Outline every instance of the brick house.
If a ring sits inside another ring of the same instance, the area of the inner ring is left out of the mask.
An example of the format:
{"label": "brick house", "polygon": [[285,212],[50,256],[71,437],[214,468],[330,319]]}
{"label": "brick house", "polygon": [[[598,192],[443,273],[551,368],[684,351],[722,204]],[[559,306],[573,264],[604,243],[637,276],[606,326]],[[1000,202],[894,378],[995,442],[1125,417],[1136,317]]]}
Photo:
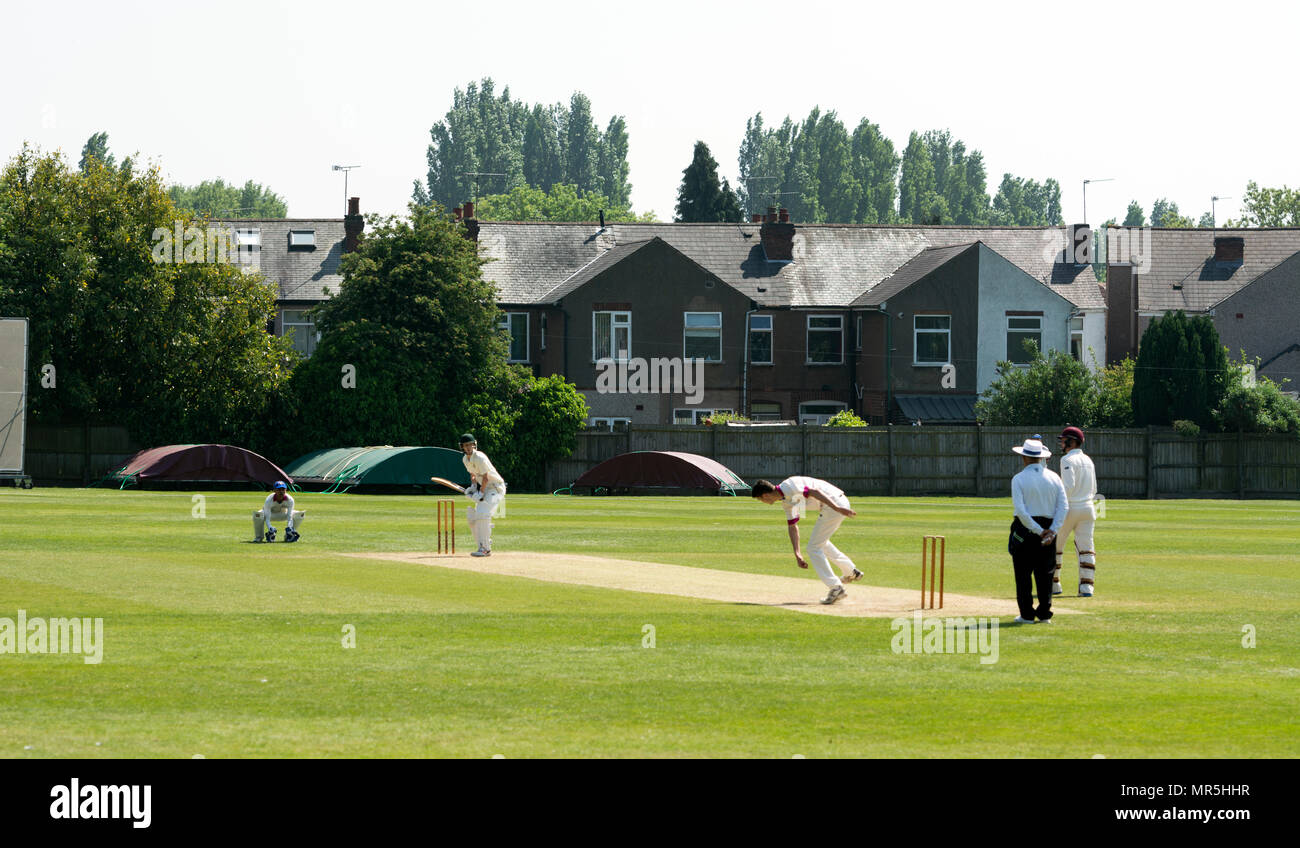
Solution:
{"label": "brick house", "polygon": [[[1027,339],[1046,349],[1070,350],[1086,362],[1105,362],[1105,302],[1090,265],[1073,263],[1066,228],[876,227],[795,224],[773,210],[744,224],[650,224],[500,223],[475,220],[467,204],[466,230],[486,260],[483,275],[497,286],[504,324],[513,338],[511,357],[539,374],[561,373],[577,385],[591,405],[593,423],[694,423],[716,410],[742,411],[752,418],[822,422],[839,409],[851,409],[869,420],[973,421],[974,398],[992,382],[999,359],[1025,360]],[[685,392],[627,393],[598,391],[598,371],[607,360],[703,357],[703,396],[688,398]]]}

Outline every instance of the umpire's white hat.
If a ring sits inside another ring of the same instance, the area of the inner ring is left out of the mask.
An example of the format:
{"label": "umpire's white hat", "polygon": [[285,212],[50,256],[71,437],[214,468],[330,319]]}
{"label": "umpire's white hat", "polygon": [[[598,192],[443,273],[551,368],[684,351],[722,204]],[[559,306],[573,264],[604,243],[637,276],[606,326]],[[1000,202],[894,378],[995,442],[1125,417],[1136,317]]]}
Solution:
{"label": "umpire's white hat", "polygon": [[1033,458],[1040,459],[1051,456],[1051,451],[1045,447],[1041,440],[1041,437],[1027,438],[1023,444],[1024,445],[1014,446],[1010,449],[1015,453]]}

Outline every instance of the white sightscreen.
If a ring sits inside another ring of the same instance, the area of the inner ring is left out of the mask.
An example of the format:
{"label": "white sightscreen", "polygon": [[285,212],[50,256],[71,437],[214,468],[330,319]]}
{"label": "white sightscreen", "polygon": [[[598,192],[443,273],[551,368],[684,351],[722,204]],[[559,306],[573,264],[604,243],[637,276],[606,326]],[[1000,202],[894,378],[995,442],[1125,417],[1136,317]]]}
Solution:
{"label": "white sightscreen", "polygon": [[27,360],[27,335],[28,323],[26,318],[0,318],[0,473],[7,472],[23,473],[25,430]]}

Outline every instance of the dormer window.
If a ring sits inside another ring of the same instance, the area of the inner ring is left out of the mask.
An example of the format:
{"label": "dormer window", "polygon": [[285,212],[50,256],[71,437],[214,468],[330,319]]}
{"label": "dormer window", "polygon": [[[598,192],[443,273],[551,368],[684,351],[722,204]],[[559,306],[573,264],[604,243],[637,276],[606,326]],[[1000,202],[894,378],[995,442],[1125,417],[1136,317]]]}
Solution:
{"label": "dormer window", "polygon": [[297,229],[289,231],[289,249],[295,249],[310,250],[315,248],[315,234],[314,230]]}

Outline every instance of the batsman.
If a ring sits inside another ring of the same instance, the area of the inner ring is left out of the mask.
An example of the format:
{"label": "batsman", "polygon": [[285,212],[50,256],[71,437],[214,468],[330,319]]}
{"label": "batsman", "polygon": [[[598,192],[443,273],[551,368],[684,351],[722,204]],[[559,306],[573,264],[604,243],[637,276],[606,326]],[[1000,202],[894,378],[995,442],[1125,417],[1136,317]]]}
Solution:
{"label": "batsman", "polygon": [[471,478],[471,484],[464,493],[475,504],[467,508],[467,522],[479,548],[470,555],[478,557],[490,556],[492,547],[491,540],[492,525],[491,518],[498,506],[503,502],[506,492],[506,484],[486,454],[477,450],[476,438],[471,434],[467,433],[460,437],[459,444],[464,454],[463,463]]}

